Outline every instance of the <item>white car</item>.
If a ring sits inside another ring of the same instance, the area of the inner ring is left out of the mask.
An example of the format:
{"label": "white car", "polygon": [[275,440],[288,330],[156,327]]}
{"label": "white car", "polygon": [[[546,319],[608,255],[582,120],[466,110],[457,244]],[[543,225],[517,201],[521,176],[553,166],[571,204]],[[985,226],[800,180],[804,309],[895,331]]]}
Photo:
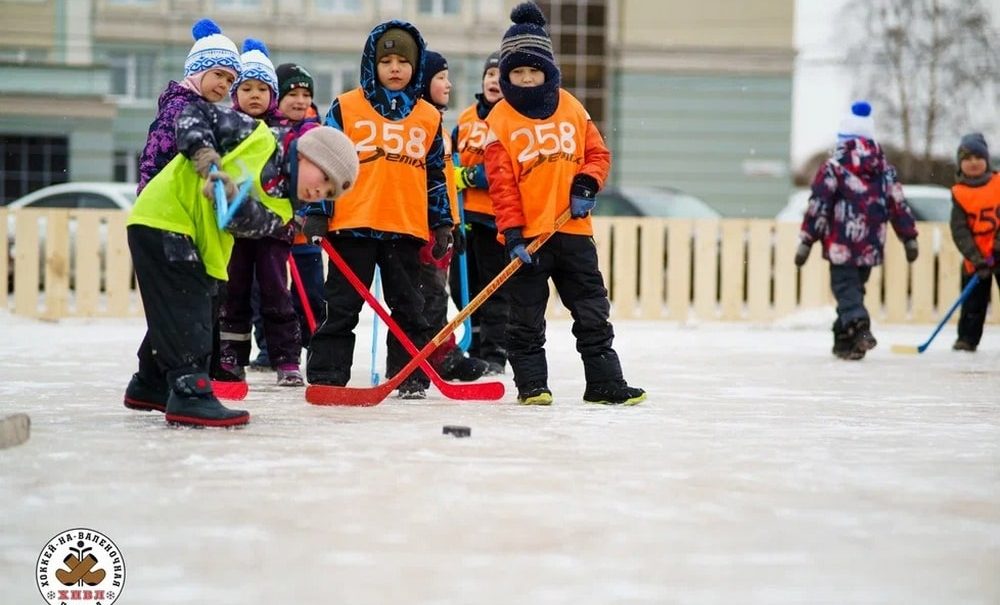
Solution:
{"label": "white car", "polygon": [[[96,182],[72,182],[48,186],[17,199],[5,207],[9,210],[14,211],[26,208],[33,209],[75,209],[130,210],[135,203],[137,183]],[[8,251],[8,275],[9,289],[13,286],[15,221],[14,212],[9,212],[8,217],[8,234],[9,238]],[[99,236],[103,245],[107,238],[104,225]],[[75,237],[75,223],[70,223],[70,240]],[[40,244],[44,246],[45,230],[40,229]],[[42,278],[44,280],[44,259],[43,259]]]}
{"label": "white car", "polygon": [[[915,219],[919,221],[942,222],[949,223],[952,206],[952,198],[950,189],[944,187],[931,185],[903,185],[904,194],[914,214]],[[811,190],[807,188],[802,188],[794,191],[789,197],[788,203],[776,216],[776,220],[780,222],[801,222],[808,206]]]}

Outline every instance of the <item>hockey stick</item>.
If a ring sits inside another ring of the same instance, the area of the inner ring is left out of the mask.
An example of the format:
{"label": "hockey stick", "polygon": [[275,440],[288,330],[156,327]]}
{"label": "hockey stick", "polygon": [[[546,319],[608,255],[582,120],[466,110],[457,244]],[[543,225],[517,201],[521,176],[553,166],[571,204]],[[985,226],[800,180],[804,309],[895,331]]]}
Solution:
{"label": "hockey stick", "polygon": [[[396,337],[407,352],[419,359],[417,363],[442,394],[451,399],[470,400],[498,400],[504,395],[504,385],[500,382],[489,382],[470,384],[454,384],[444,381],[427,360],[428,354],[420,358],[420,352],[384,307],[360,280],[327,239],[323,238],[320,243],[333,263],[355,289],[368,303]],[[313,402],[310,398],[310,389],[337,389],[341,387],[320,386],[308,386],[306,394],[307,400]],[[412,372],[412,368],[401,376],[406,377]],[[372,388],[377,389],[377,383]]]}
{"label": "hockey stick", "polygon": [[[370,372],[372,386],[377,385],[380,380],[378,369],[378,337],[379,317],[377,313],[373,319]],[[381,287],[380,270],[376,265],[373,279],[374,283],[374,298],[378,299],[381,295]]]}
{"label": "hockey stick", "polygon": [[299,298],[307,324],[311,334],[315,332],[316,328],[316,321],[300,274],[294,259],[294,255],[290,253],[289,258],[289,268],[293,283]]}
{"label": "hockey stick", "polygon": [[973,274],[958,298],[947,312],[943,318],[938,324],[928,339],[923,343],[917,346],[907,345],[892,345],[891,352],[899,354],[916,354],[923,353],[930,345],[937,335],[948,321],[954,312],[968,297],[979,281],[978,275]]}
{"label": "hockey stick", "polygon": [[[419,352],[409,363],[386,382],[376,386],[368,388],[315,385],[306,388],[306,398],[309,403],[319,405],[372,406],[379,404],[443,343],[458,327],[469,316],[519,269],[522,263],[519,258],[515,258],[488,284],[429,342]],[[570,212],[568,208],[556,220],[552,231],[538,236],[527,246],[527,254],[534,254],[570,217]]]}
{"label": "hockey stick", "polygon": [[[468,235],[465,230],[466,226],[464,211],[464,192],[459,192],[457,198],[457,202],[460,220],[459,227],[466,243],[465,248],[459,255],[460,301],[464,309],[469,303],[469,292],[468,269],[467,257],[466,253],[468,244]],[[464,351],[468,351],[472,342],[472,323],[471,316],[463,322],[463,335],[457,346]]]}

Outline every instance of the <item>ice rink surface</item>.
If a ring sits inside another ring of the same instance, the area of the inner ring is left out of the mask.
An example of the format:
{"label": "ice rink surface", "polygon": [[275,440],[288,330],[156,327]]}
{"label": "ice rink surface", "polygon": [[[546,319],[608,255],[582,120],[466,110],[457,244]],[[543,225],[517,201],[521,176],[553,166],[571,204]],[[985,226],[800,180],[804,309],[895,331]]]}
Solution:
{"label": "ice rink surface", "polygon": [[[375,408],[310,407],[299,390],[271,386],[272,375],[250,374],[252,423],[244,430],[170,429],[159,414],[128,411],[120,403],[143,329],[141,320],[37,322],[0,313],[0,414],[28,412],[34,425],[27,444],[0,451],[0,604],[41,604],[33,567],[45,542],[63,530],[82,526],[106,533],[125,556],[127,576],[119,604],[716,604],[1000,604],[1000,328],[989,326],[978,354],[951,352],[955,329],[949,326],[925,355],[901,356],[890,353],[890,344],[918,344],[933,327],[874,326],[880,346],[861,362],[842,362],[830,356],[829,312],[773,326],[616,322],[617,346],[629,381],[650,391],[647,403],[629,409],[582,404],[582,368],[566,321],[550,322],[548,356],[555,403],[551,408],[520,408],[507,376],[508,394],[500,403],[449,402],[432,389],[427,401],[388,400]],[[359,330],[355,383],[368,381],[369,323]],[[446,423],[470,426],[470,439],[441,435]]]}

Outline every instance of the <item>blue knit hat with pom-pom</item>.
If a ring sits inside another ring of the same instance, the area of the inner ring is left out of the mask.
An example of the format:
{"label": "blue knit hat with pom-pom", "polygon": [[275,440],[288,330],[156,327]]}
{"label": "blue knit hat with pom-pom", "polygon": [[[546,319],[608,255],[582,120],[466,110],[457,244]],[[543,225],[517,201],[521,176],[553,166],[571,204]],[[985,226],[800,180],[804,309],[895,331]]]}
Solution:
{"label": "blue knit hat with pom-pom", "polygon": [[223,35],[218,25],[209,19],[201,19],[193,25],[192,32],[195,42],[188,54],[184,67],[186,77],[215,68],[224,68],[232,71],[238,76],[241,71],[241,63],[239,53],[236,46],[230,39]]}
{"label": "blue knit hat with pom-pom", "polygon": [[509,80],[509,72],[518,67],[533,67],[545,73],[547,82],[558,81],[560,73],[554,58],[551,39],[544,28],[546,21],[539,7],[531,1],[516,5],[512,11],[510,17],[513,24],[505,33],[501,43],[499,64],[502,80]]}
{"label": "blue knit hat with pom-pom", "polygon": [[272,89],[272,97],[277,97],[279,88],[277,76],[266,45],[262,41],[248,37],[244,42],[242,48],[243,52],[240,57],[242,65],[242,72],[235,82],[233,87],[237,87],[244,81],[254,79],[265,83]]}
{"label": "blue knit hat with pom-pom", "polygon": [[843,118],[840,123],[837,135],[839,141],[843,141],[856,138],[861,138],[874,140],[874,121],[871,115],[872,111],[871,105],[865,101],[855,101],[851,107],[851,113]]}

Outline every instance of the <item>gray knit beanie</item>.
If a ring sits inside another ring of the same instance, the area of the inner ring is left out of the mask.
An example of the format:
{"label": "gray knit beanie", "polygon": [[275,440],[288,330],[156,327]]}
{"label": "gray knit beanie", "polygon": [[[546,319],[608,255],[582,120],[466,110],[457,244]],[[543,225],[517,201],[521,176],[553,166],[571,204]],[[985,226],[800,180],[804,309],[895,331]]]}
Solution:
{"label": "gray knit beanie", "polygon": [[352,141],[343,133],[335,128],[322,126],[313,128],[304,134],[298,139],[297,146],[298,151],[319,167],[328,177],[335,188],[334,198],[338,197],[351,188],[357,179],[359,168],[359,160]]}

